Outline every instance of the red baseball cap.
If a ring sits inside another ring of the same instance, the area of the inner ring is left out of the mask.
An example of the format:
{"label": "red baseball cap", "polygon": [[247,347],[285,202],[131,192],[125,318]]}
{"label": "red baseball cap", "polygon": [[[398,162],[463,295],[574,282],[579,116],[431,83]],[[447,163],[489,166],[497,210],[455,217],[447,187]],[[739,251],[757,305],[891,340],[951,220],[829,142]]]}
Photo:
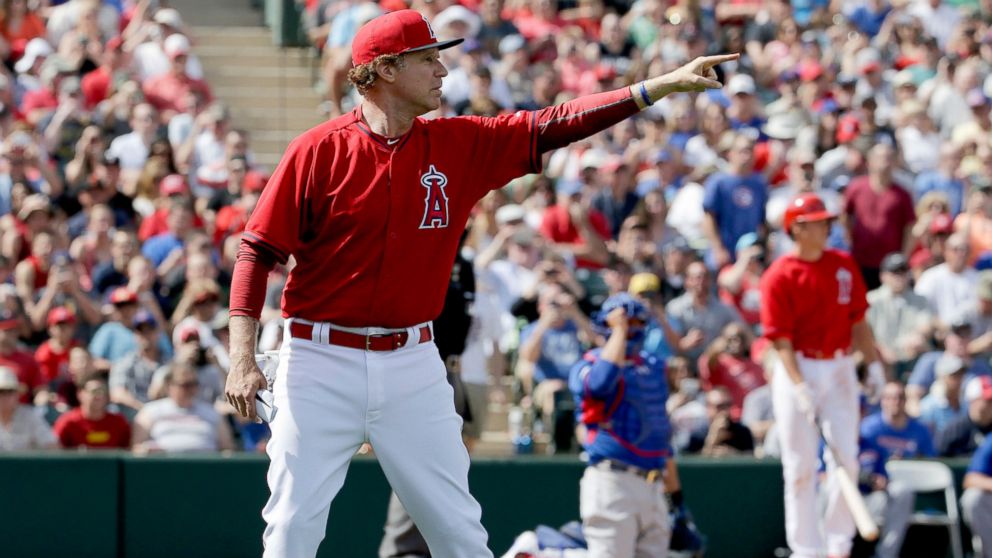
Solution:
{"label": "red baseball cap", "polygon": [[120,304],[137,303],[138,301],[137,295],[133,291],[126,287],[118,287],[111,292],[110,297],[110,302],[115,305]]}
{"label": "red baseball cap", "polygon": [[849,114],[840,119],[836,132],[836,138],[837,142],[842,144],[850,142],[857,138],[860,134],[861,125],[859,120],[855,115]]}
{"label": "red baseball cap", "polygon": [[444,41],[438,41],[435,33],[426,17],[417,11],[410,9],[403,9],[376,17],[358,30],[352,42],[352,58],[355,66],[369,63],[379,56],[390,54],[401,54],[434,48],[445,49],[459,44],[465,40],[461,38]]}
{"label": "red baseball cap", "polygon": [[184,194],[188,192],[189,188],[185,179],[182,175],[176,174],[171,174],[162,178],[159,185],[160,196],[168,196],[176,194]]}
{"label": "red baseball cap", "polygon": [[51,308],[47,316],[47,325],[50,326],[63,323],[75,323],[76,319],[75,315],[72,311],[65,307],[59,307]]}
{"label": "red baseball cap", "polygon": [[200,340],[199,329],[195,324],[189,323],[180,328],[177,334],[178,338],[181,343],[185,343],[195,339]]}

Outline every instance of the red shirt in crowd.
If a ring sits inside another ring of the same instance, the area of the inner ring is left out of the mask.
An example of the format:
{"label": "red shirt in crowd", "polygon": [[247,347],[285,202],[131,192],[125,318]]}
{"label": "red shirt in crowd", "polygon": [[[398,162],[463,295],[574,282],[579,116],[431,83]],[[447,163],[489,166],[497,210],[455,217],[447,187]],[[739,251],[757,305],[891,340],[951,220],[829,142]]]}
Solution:
{"label": "red shirt in crowd", "polygon": [[[741,279],[739,290],[736,295],[721,287],[718,292],[720,300],[736,309],[746,323],[753,326],[760,323],[760,308],[761,304],[760,281],[749,274],[745,274]],[[728,265],[721,270],[719,275],[723,275],[731,270],[732,266]]]}
{"label": "red shirt in crowd", "polygon": [[42,381],[46,383],[54,381],[59,378],[68,379],[70,375],[68,371],[69,357],[69,353],[72,348],[79,346],[78,342],[73,340],[65,350],[59,351],[52,348],[50,341],[47,340],[39,346],[34,355],[34,358],[38,366]]}
{"label": "red shirt in crowd", "polygon": [[27,391],[21,395],[20,400],[22,404],[33,404],[33,397],[34,391],[45,383],[42,377],[38,366],[32,354],[24,351],[16,350],[6,355],[0,355],[0,366],[8,367],[14,371],[18,379],[19,383],[27,387]]}
{"label": "red shirt in crowd", "polygon": [[147,101],[160,111],[169,110],[179,112],[183,109],[184,99],[192,92],[198,92],[203,98],[205,103],[210,103],[213,99],[210,89],[205,81],[169,72],[146,81],[143,89]]}
{"label": "red shirt in crowd", "polygon": [[782,256],[773,262],[761,279],[761,320],[764,336],[772,340],[790,339],[795,350],[809,356],[819,353],[825,358],[832,358],[837,350],[846,351],[850,348],[852,339],[852,325],[862,320],[868,307],[864,280],[857,265],[851,256],[839,250],[827,249],[817,261],[805,261],[792,254]]}
{"label": "red shirt in crowd", "polygon": [[24,94],[21,104],[21,111],[26,115],[30,114],[32,111],[42,109],[50,109],[54,110],[58,108],[58,98],[52,90],[46,87],[42,87],[33,91],[30,91]]}
{"label": "red shirt in crowd", "polygon": [[80,83],[81,90],[84,96],[85,105],[88,109],[92,109],[100,102],[106,99],[110,86],[112,77],[110,68],[105,66],[101,66],[86,74],[81,80]]}
{"label": "red shirt in crowd", "polygon": [[[578,229],[572,221],[567,207],[556,204],[545,209],[539,229],[540,233],[546,238],[556,243],[567,244],[583,245],[584,241],[581,237]],[[596,210],[590,209],[588,213],[589,223],[593,230],[605,240],[610,238],[610,229],[606,217]],[[584,258],[576,257],[576,266],[581,268],[602,269],[602,265]]]}
{"label": "red shirt in crowd", "polygon": [[[158,209],[151,215],[142,220],[138,233],[139,240],[143,242],[157,235],[169,232],[167,220],[169,212],[168,207],[163,207]],[[201,229],[205,226],[202,217],[198,214],[194,214],[193,219],[193,228]]]}
{"label": "red shirt in crowd", "polygon": [[731,417],[735,420],[739,420],[745,396],[752,391],[766,383],[763,368],[748,357],[740,358],[728,353],[720,353],[715,357],[713,366],[709,366],[709,358],[705,355],[699,358],[698,367],[701,386],[706,392],[720,385],[727,389],[732,399]]}
{"label": "red shirt in crowd", "polygon": [[219,248],[227,237],[244,231],[247,220],[247,211],[244,207],[233,205],[221,207],[217,214],[215,221],[214,235],[213,239],[215,243]]}
{"label": "red shirt in crowd", "polygon": [[845,214],[854,219],[851,229],[852,243],[852,255],[859,265],[868,268],[876,269],[880,267],[882,259],[889,253],[903,251],[904,230],[916,221],[912,198],[906,190],[895,184],[878,193],[872,189],[867,176],[861,176],[852,180],[845,192]]}
{"label": "red shirt in crowd", "polygon": [[124,449],[130,447],[131,437],[131,429],[126,419],[121,414],[107,412],[103,418],[98,420],[87,419],[83,415],[81,409],[77,408],[60,415],[53,427],[54,432],[58,438],[62,447],[67,448],[89,447],[87,448]]}

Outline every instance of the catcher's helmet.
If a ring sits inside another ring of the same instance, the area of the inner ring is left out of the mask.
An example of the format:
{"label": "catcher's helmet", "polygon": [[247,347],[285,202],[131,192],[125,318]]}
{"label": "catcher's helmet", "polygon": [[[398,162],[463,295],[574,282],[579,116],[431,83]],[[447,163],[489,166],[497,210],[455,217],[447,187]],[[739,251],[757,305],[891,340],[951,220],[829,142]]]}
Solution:
{"label": "catcher's helmet", "polygon": [[624,291],[609,297],[603,304],[600,311],[594,316],[594,326],[597,332],[605,337],[609,337],[611,330],[607,322],[607,317],[616,307],[624,307],[628,319],[632,322],[628,330],[628,353],[633,352],[643,340],[645,332],[645,326],[651,318],[651,313],[645,305]]}
{"label": "catcher's helmet", "polygon": [[786,232],[790,231],[793,224],[819,221],[833,219],[835,216],[827,210],[822,200],[815,194],[811,193],[807,193],[799,196],[794,199],[785,210],[783,222],[783,227]]}

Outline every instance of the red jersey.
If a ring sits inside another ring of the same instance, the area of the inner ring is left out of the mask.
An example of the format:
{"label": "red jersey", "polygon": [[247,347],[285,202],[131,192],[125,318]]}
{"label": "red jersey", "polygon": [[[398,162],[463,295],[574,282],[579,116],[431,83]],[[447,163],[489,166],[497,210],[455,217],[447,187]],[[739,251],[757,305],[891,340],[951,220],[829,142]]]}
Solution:
{"label": "red jersey", "polygon": [[792,253],[775,260],[761,278],[761,321],[765,337],[772,340],[790,339],[796,351],[811,355],[818,352],[830,356],[838,350],[850,349],[852,325],[862,320],[867,309],[866,288],[858,266],[850,255],[839,250],[827,249],[819,260],[812,262],[801,260]]}
{"label": "red jersey", "polygon": [[69,357],[69,351],[80,344],[74,339],[64,351],[57,351],[52,348],[50,341],[43,342],[35,352],[34,358],[39,367],[41,380],[46,383],[54,381],[60,378],[67,379],[71,376],[68,371]]}
{"label": "red jersey", "polygon": [[312,129],[293,141],[265,187],[242,238],[265,247],[283,261],[292,253],[297,263],[289,274],[282,300],[283,316],[330,322],[345,326],[405,327],[435,319],[442,307],[458,242],[472,208],[489,191],[521,175],[539,170],[540,162],[536,154],[534,113],[520,113],[492,118],[468,117],[429,120],[417,117],[410,131],[390,145],[362,122],[360,105],[352,112]]}
{"label": "red jersey", "polygon": [[[158,209],[152,214],[142,220],[138,233],[139,240],[143,242],[157,235],[169,232],[167,220],[169,210],[166,206]],[[202,229],[204,225],[202,217],[198,214],[194,214],[192,223],[194,228],[198,229]]]}
{"label": "red jersey", "polygon": [[859,264],[867,268],[879,268],[882,260],[889,253],[902,251],[905,229],[913,224],[916,219],[912,198],[902,187],[894,184],[882,192],[877,192],[871,188],[868,177],[863,175],[852,180],[844,193],[845,203],[844,213],[853,218],[851,230],[852,242],[852,255]]}
{"label": "red jersey", "polygon": [[80,85],[84,98],[86,108],[91,109],[99,103],[107,98],[110,87],[112,75],[108,67],[101,66],[86,74],[80,81]]}
{"label": "red jersey", "polygon": [[[761,297],[760,292],[760,280],[754,279],[751,274],[745,274],[741,281],[739,292],[735,294],[721,287],[719,291],[719,297],[721,301],[735,308],[739,313],[744,321],[753,326],[760,322]],[[718,277],[728,273],[732,266],[727,264],[719,273]]]}
{"label": "red jersey", "polygon": [[81,409],[77,408],[60,415],[52,428],[63,448],[72,448],[85,447],[90,448],[125,449],[130,447],[131,437],[131,429],[126,419],[120,414],[108,412],[102,419],[96,420],[86,419],[83,415]]}
{"label": "red jersey", "polygon": [[[539,228],[540,233],[548,239],[556,243],[582,245],[584,242],[570,216],[567,207],[556,204],[545,209]],[[609,240],[611,236],[609,226],[605,217],[595,209],[590,209],[588,216],[590,227],[605,240]],[[576,267],[595,269],[602,269],[602,265],[584,258],[576,257]]]}
{"label": "red jersey", "polygon": [[208,105],[213,99],[211,92],[205,81],[185,76],[179,76],[170,72],[153,78],[146,82],[143,88],[147,101],[160,111],[172,110],[181,113],[184,100],[190,93],[199,93]]}
{"label": "red jersey", "polygon": [[722,353],[716,356],[714,366],[709,367],[709,360],[705,355],[699,359],[698,366],[700,380],[703,391],[708,391],[716,387],[722,386],[728,390],[732,400],[731,417],[739,421],[744,400],[747,394],[766,383],[763,368],[748,357],[740,358],[726,353]]}

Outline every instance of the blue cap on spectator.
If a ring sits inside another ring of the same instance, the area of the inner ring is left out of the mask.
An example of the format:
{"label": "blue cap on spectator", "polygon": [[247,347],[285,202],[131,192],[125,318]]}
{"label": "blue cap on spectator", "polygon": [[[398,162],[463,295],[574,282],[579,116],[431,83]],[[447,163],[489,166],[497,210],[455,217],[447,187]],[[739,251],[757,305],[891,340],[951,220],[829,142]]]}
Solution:
{"label": "blue cap on spectator", "polygon": [[755,232],[748,232],[741,236],[738,240],[735,247],[735,252],[740,252],[745,249],[751,246],[758,244],[760,240],[758,234]]}
{"label": "blue cap on spectator", "polygon": [[672,154],[668,149],[662,148],[657,151],[654,156],[654,161],[656,164],[661,163],[668,162],[672,160]]}
{"label": "blue cap on spectator", "polygon": [[974,268],[979,271],[992,270],[992,251],[987,251],[979,255],[974,264]]}
{"label": "blue cap on spectator", "polygon": [[137,311],[132,321],[132,325],[135,329],[145,325],[155,325],[156,321],[153,315],[148,310],[142,309]]}
{"label": "blue cap on spectator", "polygon": [[678,236],[663,246],[663,252],[668,253],[674,251],[679,251],[685,253],[691,252],[692,250],[687,240],[683,236]]}
{"label": "blue cap on spectator", "polygon": [[728,108],[730,105],[730,100],[728,96],[724,93],[723,89],[710,89],[705,92],[709,99],[711,101],[715,103],[724,108]]}
{"label": "blue cap on spectator", "polygon": [[837,112],[839,108],[838,103],[832,99],[828,98],[820,102],[816,109],[816,113],[820,115]]}
{"label": "blue cap on spectator", "polygon": [[558,180],[556,187],[556,193],[567,196],[572,196],[581,192],[583,185],[579,180],[562,178]]}

